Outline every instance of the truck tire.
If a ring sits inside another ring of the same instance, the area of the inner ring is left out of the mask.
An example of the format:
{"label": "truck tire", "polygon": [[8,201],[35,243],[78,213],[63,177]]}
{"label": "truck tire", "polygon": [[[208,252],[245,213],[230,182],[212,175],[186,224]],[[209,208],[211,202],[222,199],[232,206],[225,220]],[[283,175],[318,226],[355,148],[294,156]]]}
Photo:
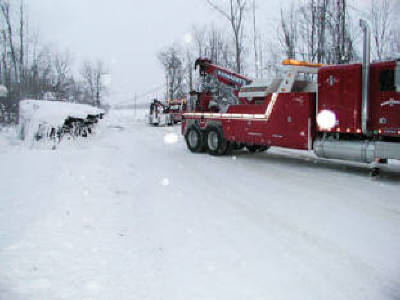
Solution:
{"label": "truck tire", "polygon": [[185,138],[187,146],[190,151],[195,153],[202,152],[204,149],[204,139],[203,134],[199,128],[195,126],[191,126],[187,131]]}
{"label": "truck tire", "polygon": [[227,153],[232,150],[232,149],[233,144],[228,141],[225,140],[223,136],[222,130],[216,127],[212,126],[207,128],[206,131],[205,137],[205,141],[209,154],[217,156],[225,155]]}

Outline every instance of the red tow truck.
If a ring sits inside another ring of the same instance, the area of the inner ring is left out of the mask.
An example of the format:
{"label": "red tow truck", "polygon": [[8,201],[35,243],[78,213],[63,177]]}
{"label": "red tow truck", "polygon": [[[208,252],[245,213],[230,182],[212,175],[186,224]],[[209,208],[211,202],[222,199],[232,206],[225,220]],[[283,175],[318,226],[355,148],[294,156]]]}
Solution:
{"label": "red tow truck", "polygon": [[183,113],[186,111],[186,100],[184,97],[183,99],[179,99],[167,100],[168,112],[168,113],[172,115],[172,119],[174,124],[181,122]]}
{"label": "red tow truck", "polygon": [[164,103],[156,99],[152,99],[154,100],[150,103],[149,112],[146,118],[146,123],[150,124],[154,126],[165,125],[171,126],[182,121],[182,115],[186,108],[186,99],[182,99],[168,100]]}
{"label": "red tow truck", "polygon": [[344,65],[334,65],[326,66],[291,60],[284,60],[285,77],[276,78],[269,82],[253,82],[245,77],[214,65],[209,60],[199,59],[195,66],[200,66],[200,75],[206,80],[210,76],[231,87],[231,95],[236,102],[225,106],[213,106],[209,104],[224,97],[218,89],[205,89],[201,92],[192,92],[188,104],[188,111],[183,114],[182,133],[185,137],[188,149],[193,152],[200,152],[206,150],[213,155],[223,155],[235,148],[245,147],[251,152],[267,150],[271,146],[313,151],[318,157],[356,161],[370,163],[379,160],[400,159],[400,61],[385,61],[370,63],[370,28],[366,22],[361,21],[361,26],[364,32],[363,63]]}

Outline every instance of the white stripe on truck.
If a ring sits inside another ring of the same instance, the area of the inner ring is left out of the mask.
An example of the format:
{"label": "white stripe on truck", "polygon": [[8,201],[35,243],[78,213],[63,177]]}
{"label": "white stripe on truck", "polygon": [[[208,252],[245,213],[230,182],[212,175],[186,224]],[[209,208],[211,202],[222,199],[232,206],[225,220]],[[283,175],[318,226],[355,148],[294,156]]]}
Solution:
{"label": "white stripe on truck", "polygon": [[276,103],[279,95],[278,93],[274,93],[271,98],[271,100],[268,105],[265,114],[248,114],[226,113],[185,113],[183,114],[185,118],[188,117],[193,117],[219,119],[228,119],[251,120],[257,120],[268,121],[272,113]]}

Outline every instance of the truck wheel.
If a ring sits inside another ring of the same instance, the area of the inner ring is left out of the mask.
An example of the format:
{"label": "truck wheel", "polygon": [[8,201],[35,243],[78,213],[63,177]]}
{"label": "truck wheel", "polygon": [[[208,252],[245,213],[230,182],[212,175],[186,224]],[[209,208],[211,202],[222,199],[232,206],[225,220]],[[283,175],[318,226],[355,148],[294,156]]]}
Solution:
{"label": "truck wheel", "polygon": [[223,136],[222,131],[215,127],[209,127],[206,131],[206,143],[208,150],[209,154],[218,156],[226,154],[227,152],[232,150],[232,144],[224,139]]}
{"label": "truck wheel", "polygon": [[193,126],[188,129],[188,130],[185,136],[185,141],[186,139],[187,146],[190,151],[195,153],[198,152],[202,152],[204,149],[203,135],[199,128]]}

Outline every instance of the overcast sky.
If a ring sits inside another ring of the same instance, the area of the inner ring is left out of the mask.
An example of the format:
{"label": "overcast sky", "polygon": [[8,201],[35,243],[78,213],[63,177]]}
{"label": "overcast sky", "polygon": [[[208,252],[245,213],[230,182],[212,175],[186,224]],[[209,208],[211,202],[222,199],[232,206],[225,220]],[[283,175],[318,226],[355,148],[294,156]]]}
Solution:
{"label": "overcast sky", "polygon": [[[164,79],[163,72],[157,60],[157,53],[163,48],[174,42],[183,42],[184,35],[191,31],[192,25],[197,24],[206,24],[222,22],[220,16],[211,10],[204,0],[171,0],[165,1],[153,0],[28,0],[30,22],[38,28],[42,42],[50,43],[62,50],[68,48],[74,55],[76,68],[84,58],[101,58],[110,66],[113,90],[132,94],[136,92],[140,94],[162,84]],[[264,0],[259,3],[260,8],[268,6],[279,11],[279,0]]]}
{"label": "overcast sky", "polygon": [[[74,54],[75,62],[75,68],[78,69],[80,62],[86,58],[94,59],[102,58],[110,68],[112,79],[112,91],[125,95],[141,94],[163,84],[164,80],[163,72],[157,60],[157,54],[160,50],[176,41],[182,43],[185,35],[191,31],[192,25],[211,24],[227,24],[223,19],[206,4],[206,0],[52,0],[28,0],[28,6],[30,23],[36,27],[40,34],[41,41],[47,44],[51,44],[60,50],[68,49]],[[281,5],[289,5],[293,1],[285,0],[257,0],[257,18],[259,26],[259,30],[265,34],[269,32],[275,33]],[[358,7],[365,5],[368,0],[354,0]]]}

